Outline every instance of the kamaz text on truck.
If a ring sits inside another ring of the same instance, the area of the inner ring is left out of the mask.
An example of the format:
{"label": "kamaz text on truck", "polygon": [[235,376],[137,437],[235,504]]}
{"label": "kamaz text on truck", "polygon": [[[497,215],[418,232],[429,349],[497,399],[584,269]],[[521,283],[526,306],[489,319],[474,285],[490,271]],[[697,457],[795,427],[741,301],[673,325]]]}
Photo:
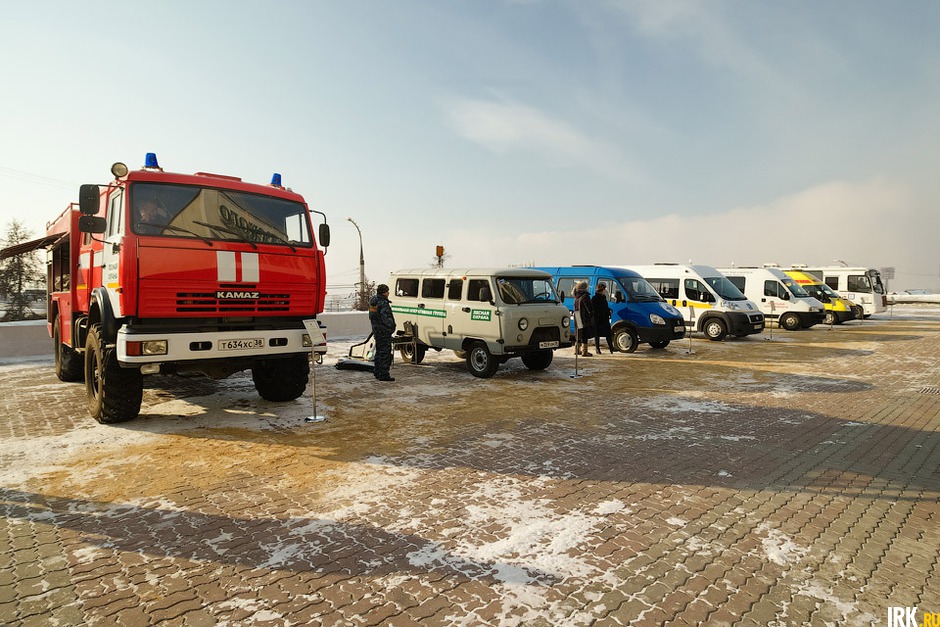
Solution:
{"label": "kamaz text on truck", "polygon": [[[234,177],[201,172],[190,175],[164,172],[150,152],[144,168],[131,172],[122,162],[112,165],[113,181],[106,185],[82,185],[79,200],[47,226],[48,327],[53,340],[56,374],[62,381],[85,381],[89,412],[102,424],[133,420],[140,412],[144,374],[200,374],[219,379],[250,368],[256,390],[266,400],[283,401],[300,397],[307,384],[310,352],[325,353],[325,345],[313,346],[303,323],[323,311],[326,280],[324,254],[313,237],[310,211],[302,196],[282,186],[278,173],[269,185],[250,184]],[[322,213],[319,229],[320,246],[329,246],[329,228]]]}

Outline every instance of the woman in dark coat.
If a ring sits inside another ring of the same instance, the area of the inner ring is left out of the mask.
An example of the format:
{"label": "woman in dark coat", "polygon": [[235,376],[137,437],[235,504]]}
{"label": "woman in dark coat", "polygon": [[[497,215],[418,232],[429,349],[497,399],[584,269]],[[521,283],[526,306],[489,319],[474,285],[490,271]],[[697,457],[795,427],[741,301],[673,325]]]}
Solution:
{"label": "woman in dark coat", "polygon": [[589,295],[587,282],[583,281],[577,285],[573,295],[574,297],[574,309],[581,323],[577,324],[576,353],[585,356],[593,356],[588,350],[588,344],[591,338],[594,334],[593,328],[594,320],[590,294]]}
{"label": "woman in dark coat", "polygon": [[597,353],[601,354],[600,340],[601,336],[605,338],[611,354],[615,352],[613,345],[612,333],[610,324],[611,312],[607,298],[606,284],[602,283],[598,283],[595,294],[591,300],[593,313],[594,325],[594,336]]}

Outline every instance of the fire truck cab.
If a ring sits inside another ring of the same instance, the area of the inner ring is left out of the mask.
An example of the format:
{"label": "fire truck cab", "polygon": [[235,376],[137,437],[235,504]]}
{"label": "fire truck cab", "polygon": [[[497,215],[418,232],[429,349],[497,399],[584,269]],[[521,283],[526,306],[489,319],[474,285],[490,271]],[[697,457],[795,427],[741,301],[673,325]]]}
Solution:
{"label": "fire truck cab", "polygon": [[[301,195],[283,187],[277,173],[269,186],[247,183],[238,178],[201,172],[190,175],[164,172],[151,152],[142,170],[130,171],[122,162],[112,165],[113,181],[106,185],[82,185],[78,199],[47,227],[48,326],[53,339],[56,374],[62,381],[85,381],[90,414],[104,424],[134,419],[140,412],[144,374],[199,374],[219,379],[249,368],[257,391],[266,400],[283,401],[300,397],[307,384],[310,352],[325,353],[325,344],[314,348],[303,323],[323,311],[326,284],[324,255],[313,235],[310,211]],[[329,246],[329,228],[322,213],[319,234],[320,246]]]}

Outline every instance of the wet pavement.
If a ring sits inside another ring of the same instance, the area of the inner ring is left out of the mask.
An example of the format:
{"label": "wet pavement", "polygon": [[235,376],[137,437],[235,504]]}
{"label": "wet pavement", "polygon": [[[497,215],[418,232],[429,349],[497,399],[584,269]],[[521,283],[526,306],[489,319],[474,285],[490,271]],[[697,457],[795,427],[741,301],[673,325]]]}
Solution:
{"label": "wet pavement", "polygon": [[335,343],[325,364],[316,368],[316,410],[327,422],[303,422],[315,410],[310,393],[291,403],[265,403],[244,374],[223,381],[151,377],[140,419],[122,425],[98,426],[85,411],[83,386],[58,382],[49,359],[0,363],[0,625],[888,625],[889,608],[917,607],[918,622],[940,607],[940,309],[896,309],[893,317],[715,343],[698,338],[658,350],[580,358],[561,350],[548,370],[531,373],[517,359],[503,365],[492,380],[474,379],[453,353],[429,353],[423,365],[406,365],[396,358],[393,383],[378,383],[369,373],[332,368],[349,344]]}

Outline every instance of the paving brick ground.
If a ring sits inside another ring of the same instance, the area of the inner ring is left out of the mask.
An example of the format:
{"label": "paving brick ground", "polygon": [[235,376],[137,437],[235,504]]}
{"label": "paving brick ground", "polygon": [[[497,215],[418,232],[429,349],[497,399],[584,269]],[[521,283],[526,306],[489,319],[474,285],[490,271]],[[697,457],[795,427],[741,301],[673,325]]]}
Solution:
{"label": "paving brick ground", "polygon": [[82,385],[60,383],[47,360],[0,364],[0,625],[887,625],[888,607],[918,606],[918,619],[940,610],[940,311],[934,313],[915,310],[861,323],[717,343],[698,339],[661,350],[581,358],[577,379],[572,351],[563,351],[544,372],[529,372],[517,361],[503,365],[492,380],[473,379],[454,355],[431,353],[421,366],[394,365],[395,383],[379,385],[369,374],[317,367],[317,408],[329,421],[306,425],[312,398],[278,404],[258,400],[246,375],[219,382],[152,377],[140,419],[123,425],[97,426],[84,411]]}

